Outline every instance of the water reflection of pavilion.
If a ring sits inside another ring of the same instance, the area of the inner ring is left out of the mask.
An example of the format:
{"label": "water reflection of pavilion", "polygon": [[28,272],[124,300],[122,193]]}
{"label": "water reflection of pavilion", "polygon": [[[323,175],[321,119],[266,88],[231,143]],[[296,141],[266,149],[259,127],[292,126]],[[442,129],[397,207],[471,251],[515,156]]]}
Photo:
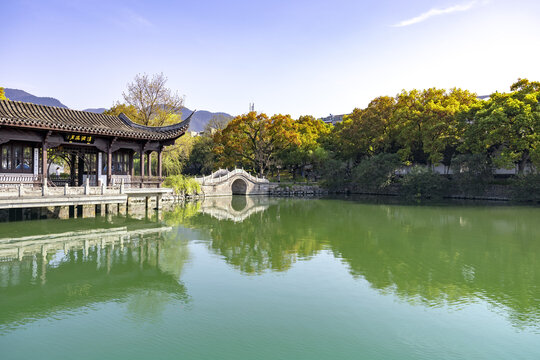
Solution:
{"label": "water reflection of pavilion", "polygon": [[164,244],[164,239],[170,232],[171,228],[149,223],[136,226],[130,224],[106,229],[86,229],[47,235],[34,235],[0,239],[0,307],[2,311],[0,315],[0,328],[4,324],[45,317],[54,312],[78,309],[96,302],[123,301],[137,293],[155,291],[183,301],[187,298],[185,286],[178,280],[178,271],[170,272],[171,264],[161,264],[168,259],[164,256],[163,246],[170,250],[171,244]]}
{"label": "water reflection of pavilion", "polygon": [[46,257],[48,253],[56,254],[59,250],[63,251],[65,255],[72,249],[83,249],[85,254],[88,254],[90,248],[95,248],[97,247],[106,248],[110,246],[113,250],[116,245],[123,249],[124,243],[139,239],[143,239],[145,235],[152,235],[159,234],[165,231],[170,231],[171,227],[164,227],[130,230],[125,226],[103,229],[72,231],[48,235],[33,235],[16,238],[6,238],[0,239],[0,261],[23,260],[25,256],[37,256]]}

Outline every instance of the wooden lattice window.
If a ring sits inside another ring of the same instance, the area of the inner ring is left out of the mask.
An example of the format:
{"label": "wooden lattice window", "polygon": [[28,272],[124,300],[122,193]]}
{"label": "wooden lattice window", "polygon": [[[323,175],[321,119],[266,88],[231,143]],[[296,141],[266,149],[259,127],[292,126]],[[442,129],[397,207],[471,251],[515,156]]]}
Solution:
{"label": "wooden lattice window", "polygon": [[131,172],[131,165],[130,156],[129,152],[120,150],[113,153],[112,156],[112,174],[117,175],[129,175]]}
{"label": "wooden lattice window", "polygon": [[33,173],[33,152],[31,146],[19,143],[8,143],[0,146],[0,172],[19,173]]}

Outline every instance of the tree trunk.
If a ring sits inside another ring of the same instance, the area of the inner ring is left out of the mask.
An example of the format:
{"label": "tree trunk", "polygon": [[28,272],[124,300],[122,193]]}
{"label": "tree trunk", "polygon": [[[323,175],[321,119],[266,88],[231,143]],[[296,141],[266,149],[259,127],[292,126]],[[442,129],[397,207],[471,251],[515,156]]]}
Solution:
{"label": "tree trunk", "polygon": [[518,174],[521,175],[524,173],[529,157],[528,153],[524,152],[519,162],[518,163]]}

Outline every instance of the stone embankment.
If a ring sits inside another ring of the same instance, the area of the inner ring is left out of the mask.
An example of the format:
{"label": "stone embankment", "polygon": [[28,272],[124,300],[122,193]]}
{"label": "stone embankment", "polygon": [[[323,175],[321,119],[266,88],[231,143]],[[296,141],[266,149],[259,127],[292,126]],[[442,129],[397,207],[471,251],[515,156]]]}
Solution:
{"label": "stone embankment", "polygon": [[[448,199],[471,200],[509,201],[512,199],[511,188],[507,185],[489,185],[481,191],[462,191],[458,189],[448,189],[442,197]],[[345,189],[342,191],[337,191],[334,193],[342,193],[364,195],[387,196],[405,196],[399,184],[394,184],[379,190],[356,188],[353,190]]]}
{"label": "stone embankment", "polygon": [[280,184],[276,186],[271,186],[268,194],[271,196],[319,196],[328,194],[328,191],[316,185],[306,185],[292,184],[288,185],[284,184]]}
{"label": "stone embankment", "polygon": [[507,201],[512,200],[512,192],[510,186],[506,185],[489,185],[481,192],[464,192],[456,191],[452,194],[447,196],[448,198],[457,199],[484,200]]}

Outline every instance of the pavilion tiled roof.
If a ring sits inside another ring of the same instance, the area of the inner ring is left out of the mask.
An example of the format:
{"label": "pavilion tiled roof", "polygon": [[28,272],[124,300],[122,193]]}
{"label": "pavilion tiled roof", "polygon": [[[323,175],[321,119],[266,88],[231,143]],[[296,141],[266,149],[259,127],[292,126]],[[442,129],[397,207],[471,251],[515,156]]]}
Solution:
{"label": "pavilion tiled roof", "polygon": [[193,113],[185,120],[173,125],[158,127],[149,127],[134,123],[125,115],[115,116],[42,105],[6,100],[0,100],[0,125],[27,128],[31,128],[98,135],[147,140],[168,140],[177,138],[183,135],[189,126],[190,119]]}

